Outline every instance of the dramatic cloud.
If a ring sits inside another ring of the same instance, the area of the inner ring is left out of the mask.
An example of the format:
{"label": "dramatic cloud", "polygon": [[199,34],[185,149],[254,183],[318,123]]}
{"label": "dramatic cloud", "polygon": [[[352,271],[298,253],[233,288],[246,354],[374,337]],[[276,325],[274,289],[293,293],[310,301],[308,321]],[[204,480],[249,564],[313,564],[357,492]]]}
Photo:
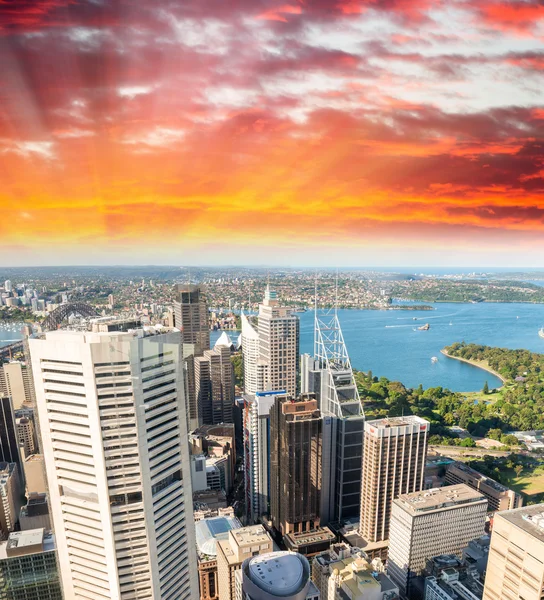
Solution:
{"label": "dramatic cloud", "polygon": [[0,195],[4,220],[17,225],[2,229],[1,248],[14,249],[27,260],[34,248],[53,258],[69,246],[83,263],[87,250],[125,252],[120,257],[135,262],[145,260],[144,246],[165,260],[181,261],[191,252],[191,262],[208,261],[214,252],[218,262],[245,256],[252,261],[292,260],[325,245],[331,262],[341,262],[347,249],[372,248],[393,259],[409,247],[424,262],[430,248],[463,254],[469,248],[499,257],[501,235],[528,257],[544,252],[544,7],[538,0],[297,0],[158,0],[152,3],[129,0],[42,0],[0,1]]}

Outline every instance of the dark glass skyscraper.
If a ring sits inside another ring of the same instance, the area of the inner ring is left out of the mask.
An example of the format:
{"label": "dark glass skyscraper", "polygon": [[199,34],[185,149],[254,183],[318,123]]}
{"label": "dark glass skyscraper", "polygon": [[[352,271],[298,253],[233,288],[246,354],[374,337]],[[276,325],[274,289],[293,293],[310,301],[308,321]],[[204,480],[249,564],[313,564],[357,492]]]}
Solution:
{"label": "dark glass skyscraper", "polygon": [[0,462],[16,463],[21,477],[22,475],[22,470],[18,439],[12,402],[10,396],[0,396]]}
{"label": "dark glass skyscraper", "polygon": [[182,331],[182,344],[195,344],[195,355],[200,355],[210,347],[210,342],[208,312],[208,308],[204,291],[200,286],[188,284],[178,284],[177,289],[178,298],[174,301],[174,326]]}

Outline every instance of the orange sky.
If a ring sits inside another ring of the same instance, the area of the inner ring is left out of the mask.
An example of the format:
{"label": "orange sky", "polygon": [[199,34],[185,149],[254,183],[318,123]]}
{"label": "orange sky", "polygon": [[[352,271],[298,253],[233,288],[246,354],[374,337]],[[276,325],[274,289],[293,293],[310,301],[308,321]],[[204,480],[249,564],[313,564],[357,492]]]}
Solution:
{"label": "orange sky", "polygon": [[544,8],[537,0],[235,0],[157,0],[153,2],[77,0],[0,1],[0,265],[158,263],[181,264],[406,265],[543,266],[544,249]]}

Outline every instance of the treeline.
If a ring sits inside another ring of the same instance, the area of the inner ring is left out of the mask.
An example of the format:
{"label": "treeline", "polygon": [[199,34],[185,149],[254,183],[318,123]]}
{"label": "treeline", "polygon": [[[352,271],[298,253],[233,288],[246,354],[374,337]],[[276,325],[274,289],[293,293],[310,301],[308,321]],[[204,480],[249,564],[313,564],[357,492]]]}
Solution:
{"label": "treeline", "polygon": [[442,387],[433,387],[424,390],[421,385],[417,388],[406,388],[402,383],[375,377],[370,373],[356,372],[355,376],[367,418],[372,419],[386,416],[417,415],[427,419],[432,424],[430,443],[471,444],[463,441],[447,428],[456,425],[466,429],[474,437],[489,437],[507,445],[515,445],[518,441],[506,432],[514,430],[544,429],[544,384],[539,378],[544,361],[544,355],[537,354],[522,350],[511,350],[464,344],[455,344],[447,348],[450,354],[468,359],[487,360],[491,367],[505,377],[507,385],[497,400],[488,404],[467,399],[463,393],[455,392]]}

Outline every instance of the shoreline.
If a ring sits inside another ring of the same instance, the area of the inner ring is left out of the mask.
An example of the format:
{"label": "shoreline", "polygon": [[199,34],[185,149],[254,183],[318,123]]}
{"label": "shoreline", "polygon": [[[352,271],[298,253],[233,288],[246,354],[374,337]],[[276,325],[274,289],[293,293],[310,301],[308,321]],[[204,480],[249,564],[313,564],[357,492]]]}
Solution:
{"label": "shoreline", "polygon": [[505,378],[495,371],[489,367],[481,364],[475,361],[455,356],[450,355],[445,348],[440,350],[441,354],[442,354],[448,358],[456,360],[463,362],[472,366],[483,370],[495,376],[502,382],[502,386],[499,388],[494,388],[498,390],[503,388],[507,382]]}

